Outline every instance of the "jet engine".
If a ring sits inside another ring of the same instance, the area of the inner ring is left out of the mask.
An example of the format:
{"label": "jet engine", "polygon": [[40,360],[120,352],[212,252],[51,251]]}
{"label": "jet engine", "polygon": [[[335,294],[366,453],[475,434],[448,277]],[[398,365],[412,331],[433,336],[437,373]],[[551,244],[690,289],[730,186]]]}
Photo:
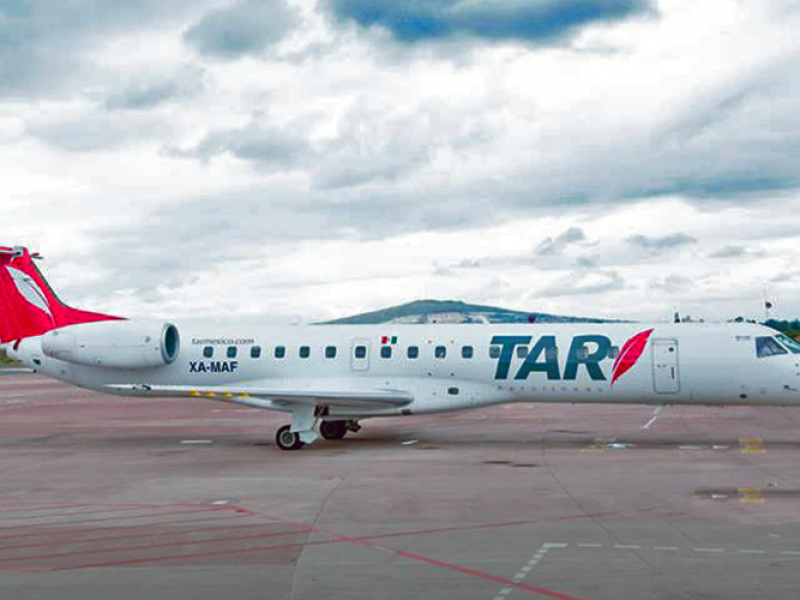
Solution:
{"label": "jet engine", "polygon": [[180,336],[176,326],[169,323],[126,321],[115,321],[75,325],[51,331],[42,337],[42,351],[45,356],[79,365],[124,369],[142,369],[159,367],[171,364],[178,358],[180,350]]}

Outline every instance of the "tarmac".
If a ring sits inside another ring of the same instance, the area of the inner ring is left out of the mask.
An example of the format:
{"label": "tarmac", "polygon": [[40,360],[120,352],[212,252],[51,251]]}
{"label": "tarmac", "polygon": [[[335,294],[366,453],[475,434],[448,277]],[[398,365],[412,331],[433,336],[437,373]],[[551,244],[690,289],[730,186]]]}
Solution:
{"label": "tarmac", "polygon": [[553,598],[561,600],[798,599],[800,586],[800,409],[672,407],[514,404],[448,415],[365,420],[362,431],[339,442],[321,441],[298,452],[280,452],[273,443],[275,431],[289,419],[284,415],[200,400],[113,398],[64,385],[35,375],[13,374],[0,377],[0,600],[261,599],[492,599]]}

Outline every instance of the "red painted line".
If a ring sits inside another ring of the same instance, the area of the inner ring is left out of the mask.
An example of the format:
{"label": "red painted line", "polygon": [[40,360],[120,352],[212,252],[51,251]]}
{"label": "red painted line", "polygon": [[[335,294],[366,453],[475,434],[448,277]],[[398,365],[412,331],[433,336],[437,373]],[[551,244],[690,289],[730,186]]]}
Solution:
{"label": "red painted line", "polygon": [[[339,535],[314,526],[313,530],[317,533],[330,536],[336,540],[365,547],[383,550],[408,559],[471,576],[500,583],[505,586],[561,600],[581,600],[576,597],[543,587],[511,580],[503,577],[429,557],[412,553],[373,543],[366,539]],[[271,521],[277,521],[294,525],[296,522],[267,515],[260,515]],[[586,518],[590,515],[583,514],[580,518]],[[256,512],[248,509],[250,513]]]}
{"label": "red painted line", "polygon": [[50,572],[65,570],[126,566],[132,566],[138,564],[157,563],[225,555],[252,554],[294,548],[303,548],[312,546],[336,543],[351,543],[362,547],[385,551],[407,559],[467,575],[499,583],[505,586],[532,593],[562,600],[582,600],[578,598],[539,586],[518,582],[499,576],[435,559],[375,544],[368,543],[363,540],[355,541],[339,535],[337,539],[325,540],[313,542],[277,545],[225,551],[214,551],[168,556],[152,557],[84,564],[65,567],[52,567],[46,570]]}
{"label": "red painted line", "polygon": [[506,587],[509,587],[560,600],[581,600],[579,598],[540,586],[516,581],[474,569],[458,565],[429,557],[400,550],[374,545],[373,547],[384,549],[404,558],[438,567],[447,570],[482,579],[496,582]]}
{"label": "red painted line", "polygon": [[59,526],[66,525],[114,520],[128,520],[144,518],[157,518],[163,516],[168,516],[181,514],[204,513],[215,512],[228,509],[226,508],[215,508],[196,510],[190,510],[162,513],[152,513],[143,515],[125,516],[111,516],[69,521],[60,521],[45,523],[39,523],[31,525],[18,525],[14,526],[0,527],[0,531],[24,527],[28,529],[35,527],[43,527],[55,525]]}
{"label": "red painted line", "polygon": [[41,560],[98,554],[125,552],[173,547],[182,547],[201,544],[216,544],[235,541],[246,541],[288,535],[304,534],[308,533],[300,530],[292,532],[284,532],[253,535],[215,538],[208,539],[133,546],[112,547],[87,550],[83,550],[51,554],[34,555],[0,558],[0,563],[14,563],[32,560]]}
{"label": "red painted line", "polygon": [[600,513],[563,517],[556,519],[535,519],[507,522],[503,522],[462,526],[457,526],[442,528],[434,528],[396,532],[367,536],[362,536],[352,537],[353,540],[361,540],[359,539],[371,540],[395,537],[401,537],[453,532],[498,528],[531,524],[546,523],[562,520],[570,520],[578,518],[594,518],[619,514],[615,512]]}
{"label": "red painted line", "polygon": [[[31,544],[25,544],[14,546],[1,547],[0,552],[45,546],[64,545],[71,546],[90,542],[105,541],[116,541],[152,537],[168,537],[180,535],[187,535],[217,531],[228,531],[242,529],[251,529],[274,525],[271,523],[237,525],[202,528],[174,529],[165,531],[132,535],[116,536],[104,536],[59,542],[54,542],[52,539],[45,542],[38,542]],[[69,532],[74,535],[75,532]]]}
{"label": "red painted line", "polygon": [[[242,518],[247,515],[236,514],[228,515],[212,516],[204,518],[196,518],[184,520],[174,520],[148,524],[123,525],[117,526],[85,528],[78,531],[81,533],[103,531],[110,531],[125,530],[133,528],[142,528],[151,525],[158,525],[156,526],[201,522],[217,521],[225,519],[236,518]],[[68,529],[66,530],[47,531],[19,534],[0,537],[0,541],[40,536],[67,535],[75,535],[75,529]]]}
{"label": "red painted line", "polygon": [[364,538],[353,538],[328,532],[316,527],[257,513],[249,509],[242,509],[255,516],[259,516],[273,522],[281,522],[333,537],[332,539],[296,544],[288,544],[223,551],[213,551],[172,556],[151,557],[81,565],[69,567],[57,567],[50,570],[68,570],[117,566],[128,566],[139,564],[154,563],[235,554],[248,554],[334,543],[349,543],[362,547],[385,551],[404,558],[462,574],[499,583],[504,586],[539,595],[562,600],[580,600],[582,599],[540,586],[515,581],[478,570],[433,558],[375,544]]}
{"label": "red painted line", "polygon": [[[117,508],[91,507],[89,510],[81,510],[77,512],[60,512],[42,515],[37,515],[33,517],[26,515],[17,515],[9,517],[0,517],[0,523],[11,521],[34,519],[42,519],[58,517],[80,516],[80,515],[100,513],[109,513],[129,511],[151,511],[162,510],[164,506],[142,507],[133,507]],[[63,507],[66,509],[79,508],[77,507]]]}
{"label": "red painted line", "polygon": [[[51,510],[59,508],[97,507],[105,507],[109,506],[116,507],[123,507],[147,509],[148,508],[162,508],[165,506],[180,506],[179,504],[173,505],[134,504],[123,503],[115,504],[91,503],[65,503],[39,504],[27,505],[23,503],[14,508],[0,508],[0,513],[25,511],[29,512],[43,510]],[[4,506],[0,503],[0,507]]]}
{"label": "red painted line", "polygon": [[343,542],[343,540],[323,540],[314,542],[297,543],[239,549],[211,551],[177,555],[170,555],[158,556],[135,559],[124,559],[115,561],[60,567],[50,567],[47,571],[74,570],[92,568],[124,566],[149,563],[158,563],[179,560],[229,555],[261,553],[292,548],[303,548],[312,546]]}

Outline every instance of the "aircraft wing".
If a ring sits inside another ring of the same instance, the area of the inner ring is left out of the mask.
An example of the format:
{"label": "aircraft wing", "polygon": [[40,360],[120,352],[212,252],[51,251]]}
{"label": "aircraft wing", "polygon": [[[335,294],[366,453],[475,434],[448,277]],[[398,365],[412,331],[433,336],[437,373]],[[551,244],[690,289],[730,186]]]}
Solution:
{"label": "aircraft wing", "polygon": [[414,396],[407,391],[387,389],[361,390],[313,388],[303,389],[269,388],[250,385],[242,386],[182,386],[135,384],[133,385],[115,385],[109,386],[119,390],[142,392],[162,396],[172,396],[201,397],[220,400],[257,408],[280,409],[287,409],[299,404],[351,409],[376,409],[401,407],[413,402]]}

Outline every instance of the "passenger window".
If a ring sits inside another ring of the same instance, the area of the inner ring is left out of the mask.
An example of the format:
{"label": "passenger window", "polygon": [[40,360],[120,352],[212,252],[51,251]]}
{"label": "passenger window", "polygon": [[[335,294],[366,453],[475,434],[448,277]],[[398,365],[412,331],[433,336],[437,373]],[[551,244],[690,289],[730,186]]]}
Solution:
{"label": "passenger window", "polygon": [[259,346],[255,346],[251,347],[251,358],[256,359],[260,358],[261,356],[261,347]]}
{"label": "passenger window", "polygon": [[307,359],[310,355],[310,347],[308,346],[301,346],[299,350],[299,354],[300,358]]}
{"label": "passenger window", "polygon": [[410,359],[417,359],[419,355],[419,348],[416,346],[409,346],[407,350],[407,357]]}
{"label": "passenger window", "polygon": [[756,337],[756,350],[758,358],[763,358],[777,355],[788,354],[788,351],[781,346],[773,337]]}
{"label": "passenger window", "polygon": [[385,359],[391,358],[392,354],[392,347],[387,345],[386,345],[381,347],[380,356]]}
{"label": "passenger window", "polygon": [[439,359],[443,359],[446,357],[447,351],[446,347],[444,346],[437,346],[435,349],[434,354],[435,358]]}
{"label": "passenger window", "polygon": [[516,354],[518,358],[523,359],[527,357],[529,349],[527,346],[517,346],[516,350]]}
{"label": "passenger window", "polygon": [[367,350],[366,346],[356,346],[354,354],[356,359],[363,359],[365,358],[367,354]]}
{"label": "passenger window", "polygon": [[620,351],[619,347],[615,346],[611,346],[608,353],[609,358],[614,359],[616,359],[619,355]]}
{"label": "passenger window", "polygon": [[576,349],[576,358],[579,360],[586,360],[588,357],[588,351],[586,347],[581,347]]}
{"label": "passenger window", "polygon": [[800,354],[800,342],[784,334],[781,334],[776,336],[779,341],[794,354]]}
{"label": "passenger window", "polygon": [[232,359],[236,358],[238,349],[234,346],[231,346],[227,348],[227,357]]}
{"label": "passenger window", "polygon": [[336,347],[334,346],[327,346],[325,349],[325,357],[329,359],[332,359],[336,357],[337,351]]}
{"label": "passenger window", "polygon": [[558,351],[557,347],[547,347],[545,351],[545,356],[546,360],[557,360],[558,356]]}
{"label": "passenger window", "polygon": [[204,348],[203,352],[203,356],[206,358],[212,358],[214,354],[214,348],[210,346],[208,346]]}
{"label": "passenger window", "polygon": [[474,348],[471,346],[463,346],[462,349],[462,358],[466,359],[470,359],[473,358],[474,354]]}
{"label": "passenger window", "polygon": [[493,345],[489,347],[489,354],[490,358],[496,359],[500,357],[501,353],[501,349],[500,346],[494,345]]}
{"label": "passenger window", "polygon": [[284,358],[286,354],[286,350],[285,346],[276,346],[274,352],[275,358],[280,359]]}

